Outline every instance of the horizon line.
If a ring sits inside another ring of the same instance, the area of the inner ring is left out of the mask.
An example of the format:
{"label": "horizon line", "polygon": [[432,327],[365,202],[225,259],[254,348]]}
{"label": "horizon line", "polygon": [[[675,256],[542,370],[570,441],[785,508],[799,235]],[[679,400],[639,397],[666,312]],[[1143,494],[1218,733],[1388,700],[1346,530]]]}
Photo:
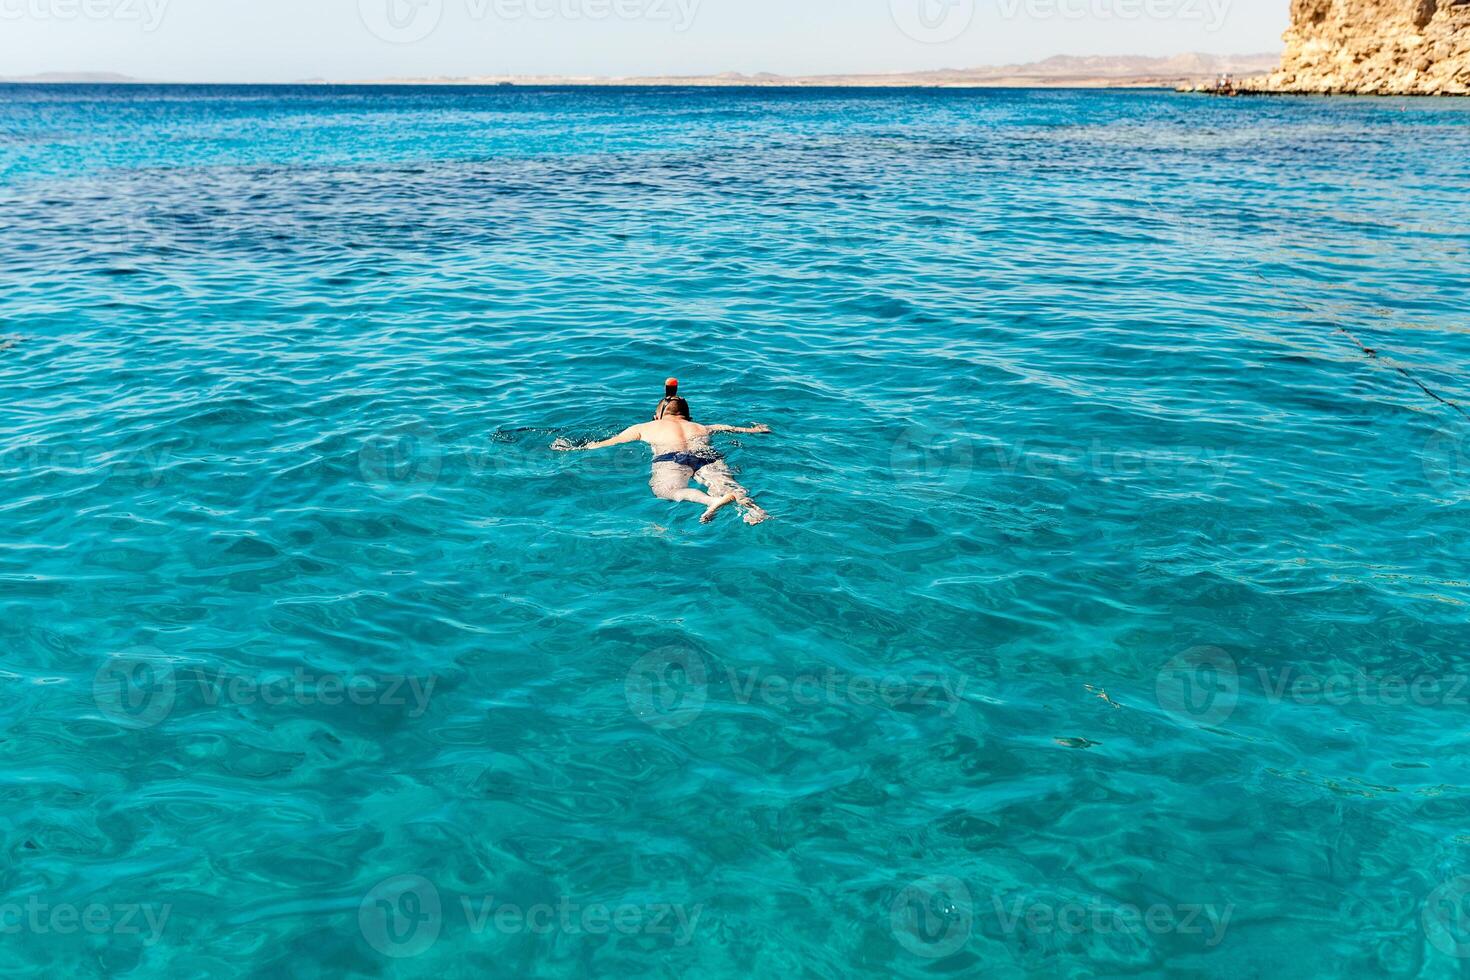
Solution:
{"label": "horizon line", "polygon": [[[790,74],[760,70],[752,72],[727,69],[719,72],[642,74],[494,73],[463,75],[405,75],[349,79],[314,77],[275,81],[238,80],[220,81],[145,78],[111,70],[57,70],[0,77],[0,84],[71,84],[324,86],[440,86],[685,87],[1034,87],[1029,85],[1001,84],[1001,80],[1055,79],[1059,83],[1070,79],[1089,82],[1076,87],[1104,87],[1109,79],[1121,82],[1165,81],[1155,69],[1172,60],[1192,57],[1214,62],[1250,61],[1260,63],[1281,57],[1279,52],[1266,51],[1214,54],[1195,50],[1162,55],[1056,54],[1037,61],[936,68]],[[1112,71],[1051,64],[1065,61],[1140,62],[1136,67]],[[1199,76],[1201,71],[1163,72],[1170,79]],[[921,81],[884,84],[887,79],[915,79]],[[1265,72],[1272,69],[1263,65],[1248,70]],[[966,75],[989,76],[965,80]],[[1224,69],[1207,68],[1206,73]]]}

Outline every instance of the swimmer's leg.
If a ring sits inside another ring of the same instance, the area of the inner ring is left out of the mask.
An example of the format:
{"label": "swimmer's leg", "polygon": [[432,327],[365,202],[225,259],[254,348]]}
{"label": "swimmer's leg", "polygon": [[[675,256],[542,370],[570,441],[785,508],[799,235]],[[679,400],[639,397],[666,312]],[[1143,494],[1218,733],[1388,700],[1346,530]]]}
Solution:
{"label": "swimmer's leg", "polygon": [[745,522],[753,526],[761,523],[770,518],[769,514],[757,505],[747,490],[736,481],[728,466],[723,459],[703,466],[694,478],[704,484],[711,493],[717,496],[733,496],[743,511]]}
{"label": "swimmer's leg", "polygon": [[718,497],[688,488],[691,473],[690,468],[672,463],[655,464],[650,484],[653,493],[659,498],[679,502],[699,503],[708,507],[701,519],[704,524],[710,522],[717,512],[738,499],[732,492]]}
{"label": "swimmer's leg", "polygon": [[701,523],[710,523],[719,511],[728,506],[737,502],[738,498],[736,494],[728,494],[714,501],[714,502],[701,517]]}

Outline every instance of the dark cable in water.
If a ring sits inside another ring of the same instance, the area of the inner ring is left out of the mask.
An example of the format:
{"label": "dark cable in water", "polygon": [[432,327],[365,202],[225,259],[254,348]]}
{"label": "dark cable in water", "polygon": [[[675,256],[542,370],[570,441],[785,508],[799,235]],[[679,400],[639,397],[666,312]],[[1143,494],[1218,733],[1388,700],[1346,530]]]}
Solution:
{"label": "dark cable in water", "polygon": [[[1469,421],[1470,413],[1455,401],[1445,398],[1425,384],[1415,375],[1405,367],[1388,361],[1383,362],[1412,383],[1432,399],[1453,409]],[[1345,336],[1365,354],[1372,359],[1381,360],[1378,350],[1365,344],[1354,334],[1339,322],[1335,316],[1302,300],[1295,300],[1306,309],[1333,322],[1337,331]],[[1268,286],[1279,291],[1279,287],[1258,270],[1256,276]]]}
{"label": "dark cable in water", "polygon": [[[1383,362],[1412,383],[1432,399],[1453,409],[1463,417],[1470,421],[1470,413],[1458,403],[1444,397],[1429,387],[1405,367],[1388,361]],[[1337,317],[1303,300],[1294,300],[1309,311],[1317,314],[1333,322],[1337,330],[1345,336],[1369,358],[1377,360],[1381,359],[1378,350],[1367,345],[1339,322]],[[1150,208],[1167,224],[1175,224],[1174,220],[1146,197],[1143,201]],[[1256,275],[1261,281],[1274,290],[1285,295],[1284,291],[1257,269]]]}

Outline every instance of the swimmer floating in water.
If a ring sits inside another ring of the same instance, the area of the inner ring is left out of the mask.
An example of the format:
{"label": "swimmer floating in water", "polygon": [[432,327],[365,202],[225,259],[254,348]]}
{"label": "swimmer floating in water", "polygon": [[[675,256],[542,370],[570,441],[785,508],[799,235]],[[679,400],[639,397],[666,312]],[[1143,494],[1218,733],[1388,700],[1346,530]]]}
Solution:
{"label": "swimmer floating in water", "polygon": [[[729,467],[710,445],[710,436],[717,433],[764,434],[772,432],[768,426],[737,427],[724,425],[702,425],[692,421],[688,403],[678,395],[678,381],[670,378],[666,383],[666,395],[659,405],[653,421],[632,426],[613,438],[577,447],[565,439],[556,439],[551,448],[560,451],[594,450],[641,441],[649,444],[655,454],[650,485],[655,495],[661,499],[702,504],[708,507],[700,521],[709,524],[720,510],[732,504],[740,504],[746,524],[757,525],[770,517],[752,500],[748,492],[735,481]],[[705,493],[688,487],[692,478],[703,484],[709,492]]]}

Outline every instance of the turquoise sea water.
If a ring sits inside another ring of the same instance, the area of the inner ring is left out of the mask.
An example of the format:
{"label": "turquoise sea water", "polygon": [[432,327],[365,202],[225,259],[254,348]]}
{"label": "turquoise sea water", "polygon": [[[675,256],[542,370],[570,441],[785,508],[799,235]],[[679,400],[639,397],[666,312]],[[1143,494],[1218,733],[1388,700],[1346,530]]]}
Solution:
{"label": "turquoise sea water", "polygon": [[[1470,422],[1430,395],[1470,403],[1465,287],[1470,238],[1470,105],[1429,101],[1207,100],[1157,92],[659,91],[0,87],[0,631],[0,973],[66,976],[1463,976],[1470,951],[1470,657]],[[672,373],[703,421],[771,424],[774,435],[724,440],[732,466],[776,519],[756,529],[651,497],[644,449],[555,455],[552,438],[601,438],[649,415]]]}

